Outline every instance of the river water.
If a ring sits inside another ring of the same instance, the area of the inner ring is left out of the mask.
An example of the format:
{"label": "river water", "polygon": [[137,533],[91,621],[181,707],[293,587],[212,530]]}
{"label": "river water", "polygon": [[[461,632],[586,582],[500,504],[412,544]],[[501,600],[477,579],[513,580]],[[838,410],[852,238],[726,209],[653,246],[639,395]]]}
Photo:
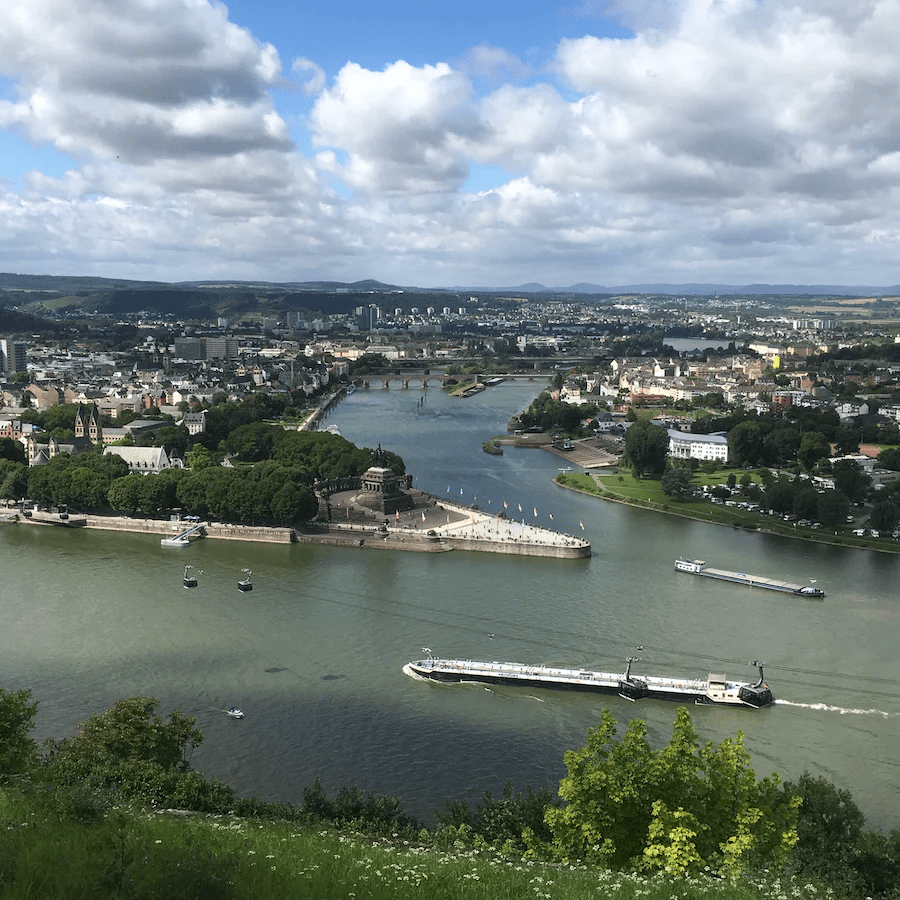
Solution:
{"label": "river water", "polygon": [[[639,672],[701,676],[713,671],[752,680],[747,661],[762,657],[778,705],[759,711],[699,707],[691,711],[700,738],[719,741],[742,730],[757,773],[796,778],[806,769],[850,790],[873,828],[898,825],[898,738],[900,734],[900,664],[897,653],[900,558],[681,520],[587,497],[552,485],[561,460],[545,451],[508,449],[495,457],[480,448],[544,386],[539,381],[500,385],[468,399],[451,398],[432,388],[357,390],[327,420],[358,445],[400,452],[421,489],[588,538],[594,549],[590,560],[550,560],[472,553],[417,554],[364,548],[240,544],[206,539],[185,550],[161,550],[158,537],[21,526],[0,526],[0,686],[30,689],[39,704],[36,737],[61,737],[120,697],[144,693],[196,717],[207,738],[194,754],[194,766],[257,798],[298,803],[317,776],[329,792],[348,785],[401,797],[405,811],[427,820],[451,798],[476,800],[510,781],[518,788],[559,785],[565,750],[580,746],[606,706],[623,726],[636,715],[646,720],[652,741],[667,741],[676,707],[665,702],[472,685],[444,686],[415,682],[400,671],[427,646],[441,655],[582,666],[617,672],[641,644]],[[679,555],[704,558],[717,567],[818,584],[828,593],[822,602],[674,573],[673,562]],[[195,590],[182,589],[182,567],[188,563],[203,571]],[[242,567],[253,569],[254,592],[236,590]],[[221,711],[234,703],[247,714],[238,722]]]}

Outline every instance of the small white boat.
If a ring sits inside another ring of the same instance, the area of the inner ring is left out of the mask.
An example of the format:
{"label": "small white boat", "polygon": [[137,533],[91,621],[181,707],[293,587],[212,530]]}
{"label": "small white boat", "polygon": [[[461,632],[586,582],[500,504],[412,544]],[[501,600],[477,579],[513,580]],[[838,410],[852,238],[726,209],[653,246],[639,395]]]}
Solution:
{"label": "small white boat", "polygon": [[235,706],[231,706],[225,711],[228,716],[232,718],[240,719],[244,717],[243,711],[239,708]]}
{"label": "small white boat", "polygon": [[248,569],[241,570],[246,574],[246,577],[238,582],[238,587],[241,592],[247,592],[252,590],[253,586],[251,582],[252,571]]}
{"label": "small white boat", "polygon": [[187,589],[196,587],[198,584],[197,578],[189,574],[189,570],[193,567],[189,565],[185,567],[183,578],[183,586]]}

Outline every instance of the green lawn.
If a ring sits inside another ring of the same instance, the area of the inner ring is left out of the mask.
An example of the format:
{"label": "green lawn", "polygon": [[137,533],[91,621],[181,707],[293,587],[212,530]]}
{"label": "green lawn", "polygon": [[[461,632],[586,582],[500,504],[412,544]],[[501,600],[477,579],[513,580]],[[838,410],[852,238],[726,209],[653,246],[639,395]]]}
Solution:
{"label": "green lawn", "polygon": [[[697,499],[681,501],[663,494],[659,478],[647,477],[639,479],[627,472],[605,471],[595,476],[585,473],[562,473],[554,480],[561,485],[634,506],[717,524],[754,530],[760,529],[785,536],[833,544],[900,553],[900,543],[889,538],[858,537],[852,534],[853,525],[815,529],[788,522],[777,516],[768,516],[756,511],[745,510]],[[696,472],[692,482],[697,485],[725,483],[730,470],[721,470],[711,474]],[[739,481],[745,470],[733,470]],[[757,473],[750,473],[755,483],[759,481]]]}

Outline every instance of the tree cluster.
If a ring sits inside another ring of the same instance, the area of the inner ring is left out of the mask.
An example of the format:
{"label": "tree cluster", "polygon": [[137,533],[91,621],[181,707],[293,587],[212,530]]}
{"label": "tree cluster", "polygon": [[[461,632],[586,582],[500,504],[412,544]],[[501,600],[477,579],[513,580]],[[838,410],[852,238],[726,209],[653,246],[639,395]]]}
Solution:
{"label": "tree cluster", "polygon": [[[139,443],[169,446],[171,452],[185,451],[187,468],[166,470],[158,474],[129,474],[129,467],[117,454],[103,454],[99,448],[78,455],[59,454],[40,467],[27,468],[20,444],[10,441],[0,442],[0,496],[17,500],[29,496],[42,505],[63,506],[94,513],[115,511],[152,516],[179,511],[185,514],[240,524],[288,526],[314,517],[319,507],[313,490],[316,482],[361,475],[371,463],[371,451],[330,433],[288,431],[279,424],[282,417],[297,411],[288,398],[259,393],[240,403],[225,402],[224,394],[217,397],[207,413],[207,433],[191,437],[184,426],[160,428]],[[52,433],[73,422],[77,407],[68,405],[31,415],[38,424]],[[399,475],[406,473],[402,458],[393,452],[383,451],[387,464]],[[220,465],[227,455],[236,463],[231,469]]]}
{"label": "tree cluster", "polygon": [[594,403],[571,404],[554,399],[549,392],[543,391],[518,418],[523,429],[538,427],[545,432],[558,431],[574,436],[582,436],[586,430],[582,423],[596,418],[597,407]]}
{"label": "tree cluster", "polygon": [[632,719],[620,741],[612,712],[604,709],[599,726],[590,729],[586,746],[564,754],[568,775],[561,780],[559,794],[565,805],[547,810],[546,821],[554,835],[548,849],[560,862],[583,862],[613,869],[663,871],[678,875],[696,873],[708,868],[733,876],[767,864],[782,869],[795,843],[799,800],[780,788],[777,775],[757,781],[740,733],[716,746],[709,742],[701,745],[686,708],[679,708],[669,745],[655,750],[648,741],[646,723]]}
{"label": "tree cluster", "polygon": [[861,443],[900,444],[900,430],[896,422],[880,423],[870,422],[860,425],[842,426],[836,412],[790,408],[784,411],[755,416],[742,410],[720,418],[704,417],[693,424],[692,431],[707,433],[719,431],[728,431],[729,454],[733,464],[739,466],[765,466],[775,468],[792,465],[798,462],[810,472],[818,461],[831,456],[833,447],[837,455],[846,455],[858,452]]}
{"label": "tree cluster", "polygon": [[626,871],[661,872],[677,877],[707,872],[729,877],[765,871],[799,877],[837,898],[895,897],[900,889],[900,828],[884,834],[864,830],[865,819],[848,792],[806,772],[798,781],[781,784],[777,774],[757,780],[740,733],[717,744],[699,740],[686,707],[678,709],[669,743],[654,749],[642,720],[632,720],[620,738],[613,715],[605,709],[597,727],[589,729],[586,746],[565,753],[566,774],[556,796],[547,789],[518,793],[508,783],[498,797],[488,792],[475,807],[464,801],[450,801],[430,831],[403,813],[399,800],[346,787],[330,799],[318,781],[304,792],[301,808],[238,797],[230,786],[191,769],[191,755],[204,738],[194,718],[175,710],[162,717],[157,699],[139,696],[118,701],[104,713],[90,716],[71,737],[37,744],[32,735],[37,706],[27,690],[0,690],[0,783],[29,791],[56,816],[91,822],[116,814],[113,808],[131,804],[245,816],[269,816],[292,822],[330,822],[374,835],[403,833],[440,846],[486,848],[520,857]]}
{"label": "tree cluster", "polygon": [[664,428],[654,424],[648,419],[641,419],[632,423],[625,432],[623,462],[632,469],[636,477],[642,477],[646,473],[661,473],[665,469],[669,443],[668,431]]}

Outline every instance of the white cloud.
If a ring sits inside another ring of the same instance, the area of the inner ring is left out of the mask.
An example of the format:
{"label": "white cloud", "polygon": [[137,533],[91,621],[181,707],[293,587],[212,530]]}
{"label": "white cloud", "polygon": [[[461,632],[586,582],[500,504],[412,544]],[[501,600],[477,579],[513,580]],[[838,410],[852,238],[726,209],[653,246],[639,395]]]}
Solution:
{"label": "white cloud", "polygon": [[18,79],[18,100],[0,102],[0,124],[15,124],[36,142],[51,142],[71,156],[113,159],[121,156],[139,164],[158,156],[214,156],[252,149],[290,149],[285,128],[273,120],[274,111],[266,89],[279,76],[280,62],[274,47],[256,41],[247,31],[228,22],[225,7],[196,0],[131,0],[126,4],[113,4],[105,0],[87,0],[74,4],[65,0],[12,0],[6,5],[0,37],[0,55],[5,73]]}
{"label": "white cloud", "polygon": [[502,48],[481,44],[471,49],[459,66],[460,71],[472,78],[480,78],[491,82],[520,81],[526,78],[530,73],[530,68],[515,55]]}
{"label": "white cloud", "polygon": [[322,156],[329,169],[356,190],[366,192],[425,192],[456,191],[468,177],[467,143],[478,139],[482,130],[471,101],[470,81],[444,63],[416,68],[401,60],[376,73],[351,62],[342,68],[333,85],[319,96],[310,118],[316,145],[338,149],[347,155],[347,163],[340,163],[335,156]]}
{"label": "white cloud", "polygon": [[299,57],[292,62],[292,72],[306,76],[306,80],[302,85],[302,90],[307,96],[317,94],[325,87],[326,81],[325,72],[318,64],[311,60],[301,57]]}
{"label": "white cloud", "polygon": [[[627,282],[653,280],[896,281],[900,117],[900,0],[671,0],[615,0],[615,11],[637,32],[633,39],[582,38],[560,42],[551,74],[531,72],[507,49],[478,45],[456,69],[444,61],[418,67],[399,60],[376,72],[350,62],[328,81],[317,61],[298,56],[285,80],[276,49],[228,21],[226,7],[203,0],[78,0],[10,0],[0,32],[0,72],[14,81],[12,99],[0,100],[0,126],[17,130],[35,143],[51,143],[79,162],[61,178],[30,171],[20,193],[0,189],[0,259],[9,270],[92,272],[159,278],[236,277],[376,277],[401,283]],[[307,123],[315,157],[307,160],[295,146],[269,92],[289,81],[314,98]],[[465,189],[471,163],[509,173],[506,183],[477,193]],[[500,78],[498,86],[480,97],[471,82]]]}

